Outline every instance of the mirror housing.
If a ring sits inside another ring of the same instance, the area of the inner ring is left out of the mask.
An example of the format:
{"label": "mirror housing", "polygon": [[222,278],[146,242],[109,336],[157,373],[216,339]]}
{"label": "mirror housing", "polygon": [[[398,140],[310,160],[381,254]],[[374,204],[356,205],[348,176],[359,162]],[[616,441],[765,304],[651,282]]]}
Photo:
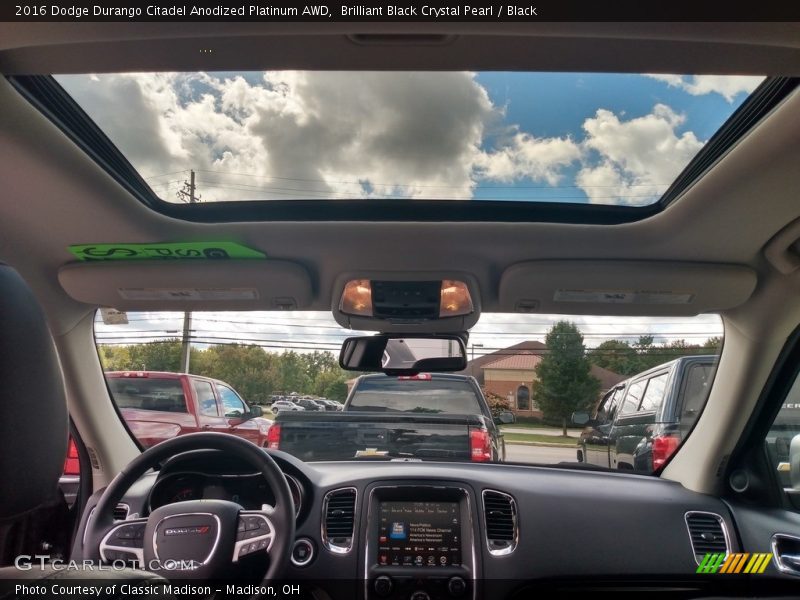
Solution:
{"label": "mirror housing", "polygon": [[249,407],[249,418],[262,417],[263,415],[263,410],[260,406],[254,405]]}
{"label": "mirror housing", "polygon": [[494,417],[494,422],[499,425],[506,424],[513,424],[515,421],[515,416],[512,412],[508,411],[503,411]]}
{"label": "mirror housing", "polygon": [[591,425],[592,420],[588,412],[581,411],[579,412],[573,412],[571,416],[572,423],[582,426],[586,426]]}
{"label": "mirror housing", "polygon": [[800,434],[793,437],[790,443],[789,450],[789,471],[791,488],[800,490]]}
{"label": "mirror housing", "polygon": [[463,337],[456,335],[428,335],[378,334],[380,335],[348,338],[343,342],[339,359],[341,369],[356,371],[382,372],[389,375],[415,375],[422,371],[438,372],[457,371],[463,370],[467,364],[466,349]]}

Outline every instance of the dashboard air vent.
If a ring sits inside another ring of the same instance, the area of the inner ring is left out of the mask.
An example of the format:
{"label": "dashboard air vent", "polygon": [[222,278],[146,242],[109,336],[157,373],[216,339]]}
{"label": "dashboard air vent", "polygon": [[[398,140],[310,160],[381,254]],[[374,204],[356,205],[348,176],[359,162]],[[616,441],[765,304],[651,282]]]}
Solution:
{"label": "dashboard air vent", "polygon": [[129,513],[129,505],[121,503],[117,504],[113,511],[113,517],[115,521],[122,521],[126,519]]}
{"label": "dashboard air vent", "polygon": [[330,551],[341,554],[347,553],[352,549],[354,532],[356,497],[356,488],[345,488],[329,492],[324,498],[323,505],[322,539],[325,546]]}
{"label": "dashboard air vent", "polygon": [[720,515],[713,513],[693,511],[686,513],[685,518],[693,551],[698,565],[707,553],[730,553],[731,549],[724,521]]}
{"label": "dashboard air vent", "polygon": [[518,528],[516,504],[513,497],[501,492],[490,490],[483,490],[483,503],[486,526],[486,536],[489,553],[496,556],[510,554],[515,549],[518,538]]}

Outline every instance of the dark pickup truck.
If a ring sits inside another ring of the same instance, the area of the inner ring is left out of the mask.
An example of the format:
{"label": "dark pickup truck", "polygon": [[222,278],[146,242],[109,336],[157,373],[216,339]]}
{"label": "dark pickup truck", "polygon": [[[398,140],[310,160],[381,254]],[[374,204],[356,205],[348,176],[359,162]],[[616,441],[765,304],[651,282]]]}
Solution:
{"label": "dark pickup truck", "polygon": [[503,461],[505,456],[504,441],[481,390],[474,378],[460,375],[423,373],[415,376],[393,377],[381,374],[360,376],[356,381],[341,412],[280,412],[268,433],[268,447],[291,453],[305,461],[321,460],[384,459],[460,460],[478,462]]}

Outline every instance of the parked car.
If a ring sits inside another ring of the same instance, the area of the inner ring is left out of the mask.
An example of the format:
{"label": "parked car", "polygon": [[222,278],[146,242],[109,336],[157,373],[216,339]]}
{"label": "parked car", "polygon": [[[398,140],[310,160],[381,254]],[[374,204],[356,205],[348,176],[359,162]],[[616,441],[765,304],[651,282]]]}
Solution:
{"label": "parked car", "polygon": [[120,371],[105,373],[106,380],[113,399],[131,431],[143,446],[148,447],[179,435],[200,431],[213,431],[232,434],[247,439],[260,446],[266,445],[268,431],[271,421],[262,417],[262,408],[248,405],[230,385],[221,381],[190,374],[148,371]]}
{"label": "parked car", "polygon": [[295,399],[294,403],[302,407],[307,411],[326,411],[325,405],[313,399],[306,397]]}
{"label": "parked car", "polygon": [[339,460],[363,457],[389,457],[437,460],[458,460],[478,462],[505,460],[505,444],[501,433],[480,388],[474,378],[456,374],[423,373],[413,376],[393,377],[381,374],[364,375],[357,379],[341,411],[321,419],[313,413],[293,414],[279,413],[269,433],[269,447],[282,450],[306,460]]}
{"label": "parked car", "polygon": [[317,402],[321,403],[325,406],[325,410],[330,411],[338,411],[342,410],[343,406],[342,404],[332,400],[326,399],[318,399]]}
{"label": "parked car", "polygon": [[593,418],[576,413],[573,419],[576,423],[587,425],[581,435],[577,452],[578,461],[605,467],[641,471],[650,473],[663,466],[676,450],[693,426],[704,404],[716,369],[717,356],[706,355],[685,357],[663,364],[636,375],[614,387],[605,394]]}
{"label": "parked car", "polygon": [[287,400],[280,400],[273,403],[271,407],[273,413],[278,414],[279,412],[292,411],[305,411],[305,408],[291,401]]}

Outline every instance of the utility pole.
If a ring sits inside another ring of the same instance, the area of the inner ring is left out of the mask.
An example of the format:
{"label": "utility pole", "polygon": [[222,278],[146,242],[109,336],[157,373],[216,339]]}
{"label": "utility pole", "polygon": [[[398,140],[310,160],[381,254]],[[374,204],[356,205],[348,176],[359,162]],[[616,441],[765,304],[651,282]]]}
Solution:
{"label": "utility pole", "polygon": [[[184,373],[189,373],[190,365],[190,355],[191,345],[190,341],[192,316],[190,311],[185,311],[184,316],[181,351],[180,370]],[[177,192],[178,197],[182,200],[191,204],[199,202],[200,197],[196,195],[195,172],[191,169],[189,182],[185,182],[183,188]]]}

